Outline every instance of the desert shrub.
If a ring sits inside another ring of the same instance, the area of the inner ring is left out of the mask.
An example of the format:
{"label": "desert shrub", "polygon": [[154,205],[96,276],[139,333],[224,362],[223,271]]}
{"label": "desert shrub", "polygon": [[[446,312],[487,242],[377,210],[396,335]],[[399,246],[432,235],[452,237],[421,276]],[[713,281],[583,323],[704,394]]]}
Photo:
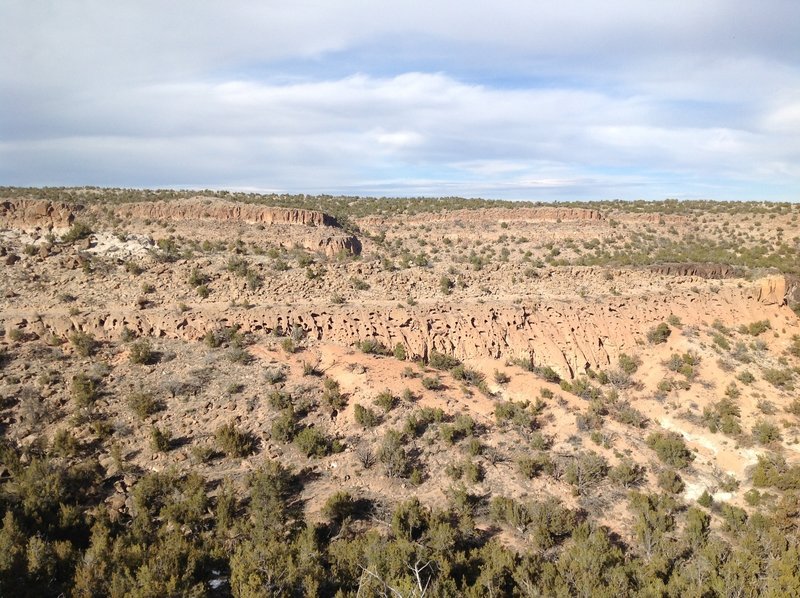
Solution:
{"label": "desert shrub", "polygon": [[69,337],[70,342],[80,356],[87,357],[93,355],[96,351],[98,344],[92,335],[82,331],[74,331]]}
{"label": "desert shrub", "polygon": [[739,423],[740,413],[740,409],[731,397],[726,397],[718,402],[710,405],[704,409],[702,420],[711,432],[721,431],[726,434],[730,435],[734,435],[741,432],[741,427]]}
{"label": "desert shrub", "polygon": [[359,348],[362,352],[366,354],[379,355],[387,355],[387,350],[383,344],[378,340],[374,338],[367,338],[359,343]]}
{"label": "desert shrub", "polygon": [[327,405],[332,409],[341,410],[347,405],[347,398],[341,391],[340,384],[335,379],[329,378],[325,378],[323,385],[323,392],[322,397],[323,403]]}
{"label": "desert shrub", "polygon": [[85,222],[76,220],[67,232],[62,237],[63,242],[71,243],[86,238],[93,234],[92,228]]}
{"label": "desert shrub", "polygon": [[393,353],[394,357],[399,360],[404,361],[407,359],[407,353],[405,347],[402,343],[397,343],[394,348]]}
{"label": "desert shrub", "polygon": [[745,370],[740,373],[737,377],[738,380],[744,384],[748,385],[755,381],[755,376],[749,371]]}
{"label": "desert shrub", "polygon": [[348,492],[342,491],[338,491],[327,499],[323,507],[322,511],[324,515],[333,521],[339,523],[348,518],[354,515],[356,507],[356,502]]}
{"label": "desert shrub", "polygon": [[423,387],[428,390],[439,390],[443,388],[443,385],[440,378],[437,376],[430,377],[422,377],[421,382]]}
{"label": "desert shrub", "polygon": [[297,421],[297,417],[292,407],[289,406],[282,409],[278,416],[273,422],[271,426],[271,435],[272,439],[282,442],[288,442],[292,441],[296,433]]}
{"label": "desert shrub", "polygon": [[249,270],[249,263],[243,258],[239,256],[232,256],[228,261],[226,269],[230,272],[236,275],[241,277],[245,277]]}
{"label": "desert shrub", "polygon": [[63,457],[72,457],[80,450],[80,443],[70,431],[64,428],[60,428],[55,434],[52,443],[52,452],[56,455]]}
{"label": "desert shrub", "polygon": [[721,333],[713,333],[712,336],[712,340],[717,346],[726,351],[730,349],[730,343],[725,335]]}
{"label": "desert shrub", "polygon": [[496,422],[501,425],[505,423],[509,422],[525,430],[530,430],[536,427],[536,418],[534,413],[529,409],[530,403],[526,401],[522,402],[507,401],[496,404],[494,413]]}
{"label": "desert shrub", "polygon": [[791,339],[791,343],[788,349],[789,354],[795,357],[800,358],[800,335],[794,334]]}
{"label": "desert shrub", "polygon": [[586,400],[595,400],[602,397],[602,390],[590,383],[587,377],[581,377],[575,379],[572,383],[562,380],[561,385],[562,390],[566,391]]}
{"label": "desert shrub", "polygon": [[683,437],[676,433],[672,432],[654,432],[648,436],[646,441],[648,446],[655,451],[661,461],[675,468],[680,469],[687,467],[695,457],[693,455],[686,445]]}
{"label": "desert shrub", "polygon": [[128,406],[134,414],[142,420],[161,409],[162,405],[149,393],[143,392],[135,392],[129,396],[127,402]]}
{"label": "desert shrub", "polygon": [[469,369],[462,365],[457,365],[450,370],[451,375],[457,380],[462,381],[468,384],[479,385],[484,382],[485,376],[481,373],[475,370]]}
{"label": "desert shrub", "polygon": [[367,407],[365,407],[359,404],[354,404],[354,418],[357,423],[364,428],[370,428],[374,427],[380,423],[380,418],[375,411]]}
{"label": "desert shrub", "polygon": [[796,416],[800,418],[800,397],[795,397],[789,405],[785,409],[786,412]]}
{"label": "desert shrub", "polygon": [[785,390],[793,390],[794,387],[793,382],[793,375],[790,369],[765,368],[762,372],[764,379],[775,387]]}
{"label": "desert shrub", "polygon": [[553,383],[560,383],[561,379],[560,375],[550,366],[539,366],[535,367],[531,370],[546,381]]}
{"label": "desert shrub", "polygon": [[374,404],[379,407],[385,412],[387,413],[393,409],[397,405],[398,399],[387,389],[378,394],[374,401]]}
{"label": "desert shrub", "polygon": [[155,354],[150,343],[147,339],[142,339],[131,344],[129,358],[131,363],[136,364],[148,365],[155,361]]}
{"label": "desert shrub", "polygon": [[272,368],[268,368],[264,370],[264,377],[267,383],[274,385],[286,381],[286,370],[282,367],[274,367]]}
{"label": "desert shrub", "polygon": [[665,469],[659,473],[657,481],[658,482],[658,486],[666,492],[673,494],[678,494],[684,491],[685,485],[679,474],[675,471],[671,469]]}
{"label": "desert shrub", "polygon": [[371,286],[365,281],[357,277],[351,277],[350,281],[353,287],[357,291],[361,291],[368,290]]}
{"label": "desert shrub", "polygon": [[627,459],[622,461],[617,465],[613,467],[609,470],[609,479],[615,484],[627,489],[637,486],[644,482],[645,478],[645,471],[643,467]]}
{"label": "desert shrub", "polygon": [[267,400],[270,407],[276,410],[280,410],[292,407],[293,403],[291,395],[289,393],[279,390],[273,390],[268,395]]}
{"label": "desert shrub", "polygon": [[446,275],[441,275],[439,282],[439,287],[442,294],[446,295],[450,295],[455,285],[453,281],[450,277]]}
{"label": "desert shrub", "polygon": [[444,416],[444,412],[439,408],[425,407],[413,413],[407,417],[403,428],[404,433],[412,437],[417,437],[422,435],[430,424],[443,422]]}
{"label": "desert shrub", "polygon": [[627,401],[623,401],[614,405],[610,412],[613,419],[620,422],[633,427],[640,428],[645,426],[648,420],[646,416],[640,411],[635,408]]}
{"label": "desert shrub", "polygon": [[250,433],[240,430],[232,422],[218,427],[215,432],[215,440],[219,448],[229,457],[246,457],[254,452],[256,443],[254,437]]}
{"label": "desert shrub", "polygon": [[637,356],[630,356],[624,353],[620,353],[618,360],[618,365],[621,370],[627,374],[631,375],[636,372],[641,364],[641,359]]}
{"label": "desert shrub", "polygon": [[769,443],[780,441],[782,438],[779,428],[771,422],[765,420],[761,420],[754,425],[752,429],[752,434],[754,438],[759,444],[766,445],[771,444]]}
{"label": "desert shrub", "polygon": [[520,457],[516,460],[516,466],[521,475],[528,479],[532,479],[536,477],[541,473],[553,473],[554,465],[550,457],[545,453],[539,453],[534,455],[527,455]]}
{"label": "desert shrub", "polygon": [[604,457],[594,452],[588,451],[589,452],[579,453],[569,460],[563,471],[564,479],[566,482],[574,486],[577,493],[582,494],[592,486],[600,482],[608,474],[608,464]]}
{"label": "desert shrub", "polygon": [[254,357],[244,348],[238,346],[234,346],[229,349],[225,355],[228,360],[232,363],[235,363],[243,365],[249,365],[254,361]]}
{"label": "desert shrub", "polygon": [[500,385],[504,385],[510,382],[510,377],[505,373],[495,369],[493,375],[494,382]]}
{"label": "desert shrub", "polygon": [[198,287],[204,285],[208,282],[208,278],[205,274],[201,273],[197,267],[193,267],[191,271],[188,280],[188,284],[193,287]]}
{"label": "desert shrub", "polygon": [[406,475],[411,465],[410,461],[403,445],[403,437],[401,433],[395,430],[387,430],[384,435],[377,453],[377,459],[385,466],[386,474],[390,477],[402,477]]}
{"label": "desert shrub", "polygon": [[789,466],[783,456],[774,454],[769,454],[765,455],[759,455],[757,463],[753,470],[752,477],[754,486],[759,487],[774,487],[780,490],[796,490],[800,489],[800,465],[795,465]]}
{"label": "desert shrub", "polygon": [[76,404],[81,407],[85,407],[91,404],[95,401],[99,394],[97,384],[94,379],[83,373],[79,373],[73,377],[71,385],[71,395]]}
{"label": "desert shrub", "polygon": [[325,435],[317,429],[313,427],[305,427],[296,434],[294,439],[294,443],[306,457],[323,457],[327,455],[331,452],[331,448],[330,443]]}
{"label": "desert shrub", "polygon": [[647,332],[647,340],[652,344],[662,344],[667,342],[667,340],[671,334],[671,330],[668,324],[663,322]]}
{"label": "desert shrub", "polygon": [[151,449],[155,452],[167,452],[171,448],[172,436],[170,431],[168,430],[153,426],[150,431],[150,439]]}
{"label": "desert shrub", "polygon": [[740,332],[748,334],[753,336],[757,336],[771,329],[771,324],[769,320],[761,320],[759,321],[753,322],[748,325],[742,325]]}
{"label": "desert shrub", "polygon": [[439,370],[451,370],[457,366],[461,365],[461,362],[456,358],[434,350],[429,354],[428,363],[429,366]]}

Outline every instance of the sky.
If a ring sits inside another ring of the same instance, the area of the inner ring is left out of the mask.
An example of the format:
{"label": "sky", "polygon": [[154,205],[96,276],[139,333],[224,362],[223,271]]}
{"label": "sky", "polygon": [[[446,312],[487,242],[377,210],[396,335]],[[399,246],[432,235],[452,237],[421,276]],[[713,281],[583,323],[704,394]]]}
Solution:
{"label": "sky", "polygon": [[292,2],[219,0],[0,0],[0,185],[186,188],[374,196],[453,196],[535,200],[692,199],[800,201],[800,0],[580,0],[540,1],[296,0]]}

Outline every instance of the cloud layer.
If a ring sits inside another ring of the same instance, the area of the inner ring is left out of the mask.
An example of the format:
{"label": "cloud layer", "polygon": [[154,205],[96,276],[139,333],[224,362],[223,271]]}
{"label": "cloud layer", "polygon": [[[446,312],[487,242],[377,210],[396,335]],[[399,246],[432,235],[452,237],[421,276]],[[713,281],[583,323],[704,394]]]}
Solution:
{"label": "cloud layer", "polygon": [[480,2],[228,2],[103,2],[88,0],[45,4],[8,0],[0,11],[0,78],[0,184],[226,188],[375,195],[451,195],[545,199],[698,197],[797,200],[800,189],[800,40],[793,26],[800,21],[800,3],[780,0],[651,3],[642,1],[562,2],[557,9],[528,2],[502,2],[490,9]]}

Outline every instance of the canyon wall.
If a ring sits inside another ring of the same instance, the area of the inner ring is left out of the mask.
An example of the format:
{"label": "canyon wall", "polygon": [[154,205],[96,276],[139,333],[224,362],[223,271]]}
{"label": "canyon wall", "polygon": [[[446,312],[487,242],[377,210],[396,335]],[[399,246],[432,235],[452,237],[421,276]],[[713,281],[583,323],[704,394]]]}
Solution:
{"label": "canyon wall", "polygon": [[771,292],[779,290],[779,280],[767,279],[741,289],[732,289],[716,294],[655,297],[647,302],[620,299],[603,303],[561,302],[512,305],[506,303],[454,305],[437,304],[409,307],[368,307],[355,305],[254,307],[250,309],[234,309],[211,305],[179,314],[173,309],[118,310],[100,311],[85,317],[71,317],[66,314],[42,314],[6,319],[6,326],[21,328],[39,335],[51,333],[64,338],[74,329],[83,329],[99,338],[118,339],[124,326],[145,335],[198,340],[209,331],[224,326],[238,325],[242,331],[257,334],[284,333],[296,325],[302,327],[311,338],[343,345],[354,345],[366,339],[376,339],[390,349],[400,342],[411,357],[424,359],[434,350],[454,355],[462,359],[475,357],[518,358],[529,360],[535,365],[549,365],[567,379],[584,372],[587,368],[604,369],[615,365],[620,352],[636,353],[638,345],[644,344],[647,331],[673,314],[688,325],[697,323],[697,314],[702,313],[704,322],[718,320],[730,326],[766,318],[777,320],[786,309],[773,302]]}

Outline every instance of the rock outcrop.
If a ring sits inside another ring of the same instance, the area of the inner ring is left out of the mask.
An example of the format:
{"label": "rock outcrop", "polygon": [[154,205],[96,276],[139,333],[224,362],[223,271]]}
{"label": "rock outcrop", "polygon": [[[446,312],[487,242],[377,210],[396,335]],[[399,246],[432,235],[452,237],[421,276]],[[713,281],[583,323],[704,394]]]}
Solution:
{"label": "rock outcrop", "polygon": [[783,305],[786,303],[787,287],[787,282],[785,277],[781,275],[777,275],[764,278],[759,281],[759,285],[755,296],[756,300],[766,305]]}
{"label": "rock outcrop", "polygon": [[33,228],[44,228],[48,229],[69,227],[73,223],[76,213],[82,210],[83,206],[61,202],[52,202],[39,200],[19,199],[0,201],[0,225],[24,229]]}
{"label": "rock outcrop", "polygon": [[693,276],[708,279],[720,279],[740,277],[743,273],[740,269],[727,264],[715,263],[664,263],[650,266],[649,270],[659,274],[671,276]]}
{"label": "rock outcrop", "polygon": [[320,211],[291,208],[269,207],[253,204],[198,198],[193,199],[165,202],[141,202],[123,205],[118,208],[118,212],[127,216],[139,219],[166,220],[188,220],[233,221],[267,225],[278,224],[295,224],[322,227],[340,227],[335,218]]}
{"label": "rock outcrop", "polygon": [[[441,212],[416,214],[407,216],[404,220],[404,224],[414,224],[434,222],[490,222],[495,223],[505,221],[517,223],[545,221],[549,222],[562,221],[601,221],[605,219],[604,215],[598,210],[579,208],[546,207],[536,208],[490,208],[479,210],[464,209]],[[377,217],[368,217],[358,220],[361,224],[368,226],[384,224],[395,218]]]}
{"label": "rock outcrop", "polygon": [[[352,345],[369,338],[378,340],[389,349],[401,343],[411,357],[425,359],[434,349],[463,359],[476,357],[521,358],[536,366],[548,364],[568,379],[588,370],[613,367],[620,352],[636,352],[647,331],[673,314],[687,321],[696,316],[698,296],[659,296],[647,302],[618,299],[603,303],[535,302],[519,305],[504,303],[457,305],[438,304],[409,307],[364,306],[356,305],[254,307],[250,309],[226,309],[222,306],[204,306],[179,315],[174,309],[98,311],[82,320],[62,313],[6,319],[6,325],[23,328],[40,336],[50,332],[65,338],[76,327],[102,338],[118,338],[124,326],[143,334],[197,340],[209,331],[224,326],[238,325],[242,331],[258,334],[284,333],[295,326],[302,327],[310,337],[326,342]],[[778,278],[760,281],[749,289],[730,289],[703,299],[703,312],[709,320],[718,319],[728,325],[777,316],[778,305],[770,308],[771,297],[782,297]]]}
{"label": "rock outcrop", "polygon": [[[300,245],[311,251],[320,251],[331,257],[343,252],[358,255],[361,251],[361,244],[358,238],[342,230],[335,218],[320,211],[272,207],[216,200],[192,199],[170,202],[142,202],[110,206],[112,210],[119,216],[141,220],[153,220],[179,222],[208,221],[224,223],[244,223],[254,225],[300,225],[308,228],[302,235]],[[104,211],[110,207],[102,203],[85,206],[80,204],[58,203],[42,200],[15,199],[0,202],[0,225],[22,229],[31,228],[68,228],[79,214],[103,221]]]}

